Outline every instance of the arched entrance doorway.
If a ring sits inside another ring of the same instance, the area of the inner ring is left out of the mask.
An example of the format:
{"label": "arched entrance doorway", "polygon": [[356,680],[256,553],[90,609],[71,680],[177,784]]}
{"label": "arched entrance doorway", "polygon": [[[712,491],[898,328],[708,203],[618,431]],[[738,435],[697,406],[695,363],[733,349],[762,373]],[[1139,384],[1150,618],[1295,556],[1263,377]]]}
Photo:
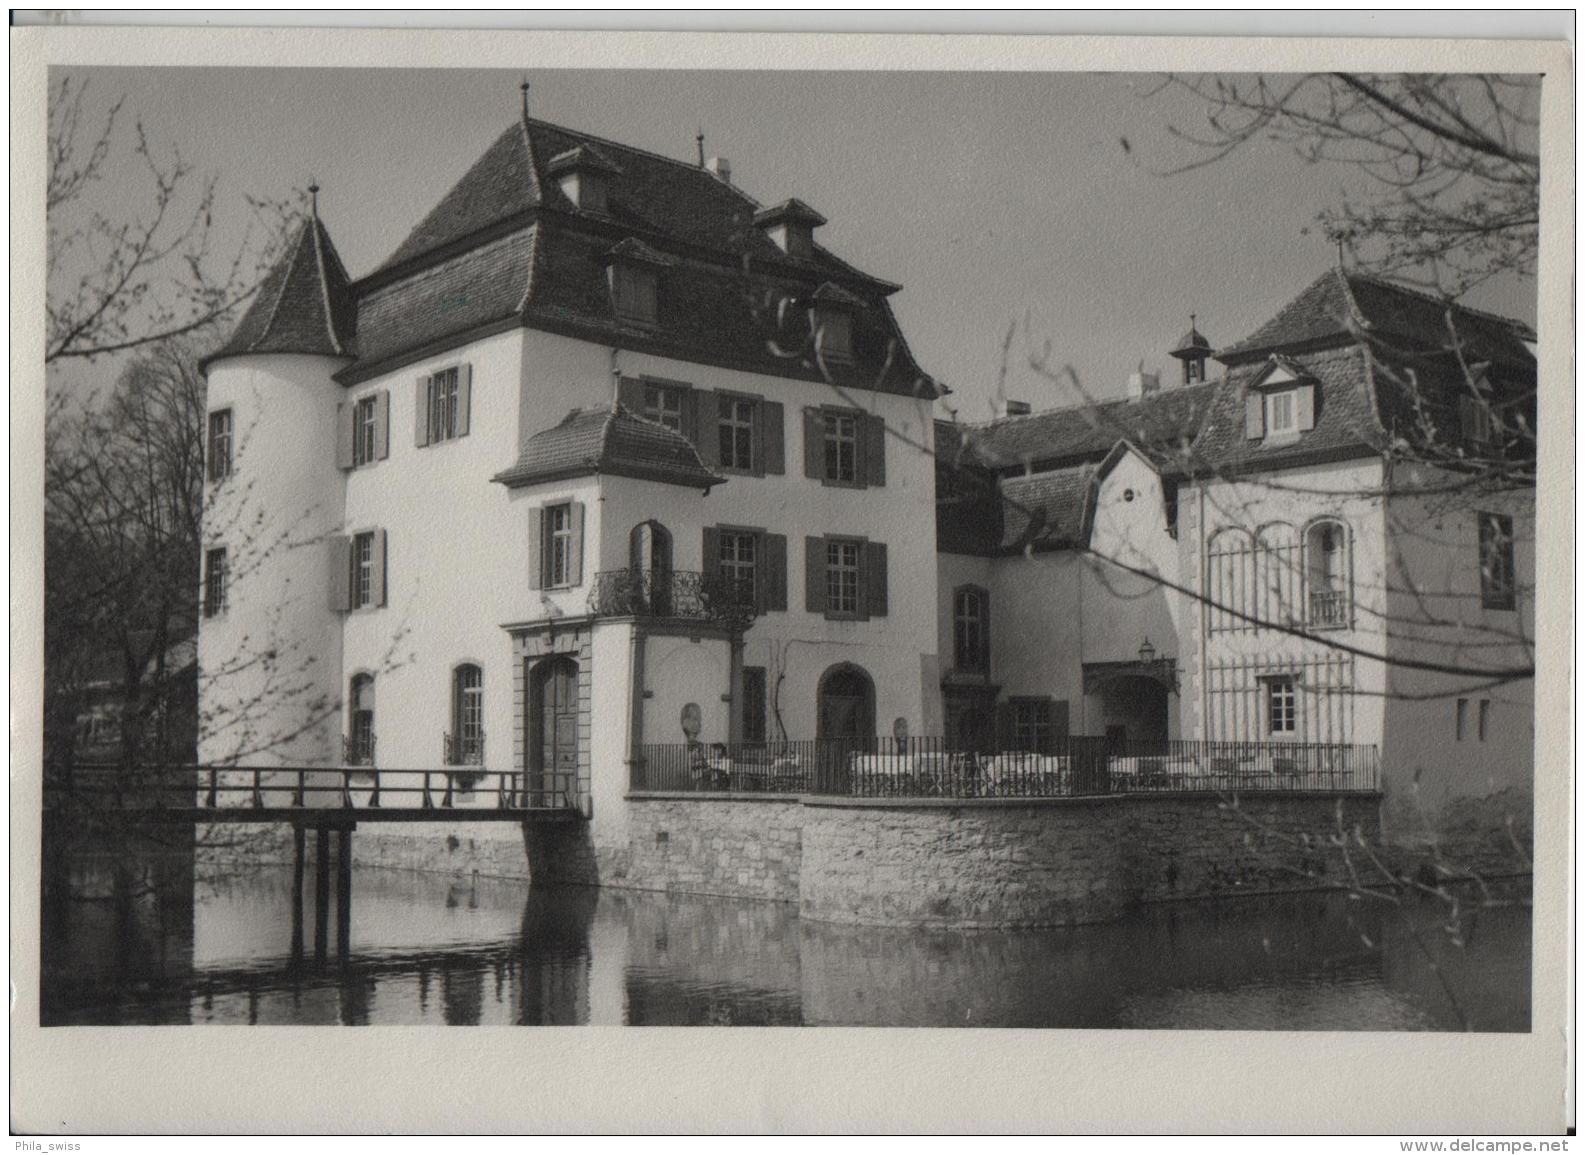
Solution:
{"label": "arched entrance doorway", "polygon": [[875,693],[872,680],[862,668],[844,662],[827,670],[820,680],[818,695],[817,737],[822,739],[871,740],[875,734]]}
{"label": "arched entrance doorway", "polygon": [[1102,719],[1109,752],[1119,754],[1164,753],[1169,736],[1167,687],[1155,678],[1138,675],[1124,675],[1110,679],[1098,688]]}
{"label": "arched entrance doorway", "polygon": [[872,680],[862,668],[847,662],[828,668],[820,679],[817,696],[818,779],[824,789],[841,788],[841,778],[847,771],[852,754],[872,748],[875,736],[875,693]]}
{"label": "arched entrance doorway", "polygon": [[555,656],[541,661],[529,670],[529,685],[527,783],[530,807],[571,807],[575,799],[579,765],[578,664],[571,657]]}

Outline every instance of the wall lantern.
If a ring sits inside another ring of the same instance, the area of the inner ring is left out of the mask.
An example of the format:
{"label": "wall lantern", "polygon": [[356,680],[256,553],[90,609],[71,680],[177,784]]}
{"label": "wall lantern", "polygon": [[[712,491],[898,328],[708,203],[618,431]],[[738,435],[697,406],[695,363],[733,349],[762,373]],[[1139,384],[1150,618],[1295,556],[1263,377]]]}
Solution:
{"label": "wall lantern", "polygon": [[1145,665],[1149,665],[1154,662],[1156,655],[1156,651],[1147,638],[1143,642],[1138,652],[1140,662]]}

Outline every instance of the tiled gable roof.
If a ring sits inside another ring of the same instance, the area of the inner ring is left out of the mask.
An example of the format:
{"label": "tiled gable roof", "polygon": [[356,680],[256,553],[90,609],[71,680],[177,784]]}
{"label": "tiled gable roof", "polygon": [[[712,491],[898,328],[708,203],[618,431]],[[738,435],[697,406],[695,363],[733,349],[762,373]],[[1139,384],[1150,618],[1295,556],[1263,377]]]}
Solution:
{"label": "tiled gable roof", "polygon": [[304,221],[274,268],[264,278],[249,307],[226,343],[203,361],[205,365],[223,357],[246,354],[297,353],[352,357],[358,310],[348,274],[322,222],[315,215]]}
{"label": "tiled gable roof", "polygon": [[516,463],[493,479],[514,488],[546,481],[593,475],[625,476],[707,490],[727,480],[707,469],[691,443],[678,432],[630,412],[619,404],[572,410],[559,424],[530,437]]}
{"label": "tiled gable roof", "polygon": [[[1368,274],[1333,269],[1327,271],[1251,335],[1215,353],[1217,359],[1229,364],[1241,363],[1277,349],[1367,337],[1387,343],[1408,342],[1422,348],[1427,344],[1452,345],[1448,324],[1449,305],[1432,297]],[[1451,312],[1459,342],[1475,359],[1494,356],[1521,362],[1530,356],[1523,340],[1534,337],[1526,325],[1465,307],[1453,305]]]}
{"label": "tiled gable roof", "polygon": [[1000,483],[1004,509],[1001,549],[1048,548],[1086,544],[1087,538],[1087,515],[1097,471],[1097,465],[1086,464],[1020,477],[1003,478]]}
{"label": "tiled gable roof", "polygon": [[1156,463],[1168,463],[1181,457],[1200,429],[1215,393],[1214,382],[1162,389],[1140,398],[1125,398],[1048,410],[1027,416],[1005,418],[982,425],[964,427],[977,459],[991,468],[1003,469],[1105,456],[1119,440],[1128,439]]}

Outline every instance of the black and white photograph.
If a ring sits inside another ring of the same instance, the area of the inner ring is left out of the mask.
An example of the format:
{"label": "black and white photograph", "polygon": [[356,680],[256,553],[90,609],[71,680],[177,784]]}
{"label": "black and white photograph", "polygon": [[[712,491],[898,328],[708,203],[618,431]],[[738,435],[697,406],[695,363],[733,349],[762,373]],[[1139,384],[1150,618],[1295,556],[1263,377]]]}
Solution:
{"label": "black and white photograph", "polygon": [[30,728],[28,827],[38,886],[13,917],[37,926],[37,980],[14,1008],[63,1045],[83,1028],[186,1028],[240,1046],[225,1028],[459,1027],[950,1028],[947,1046],[1011,1027],[1065,1032],[1288,1032],[1296,1051],[1335,1033],[1523,1036],[1564,1026],[1537,1018],[1532,964],[1566,965],[1570,945],[1533,927],[1541,774],[1566,791],[1565,752],[1537,747],[1538,672],[1570,680],[1545,635],[1572,633],[1571,572],[1537,556],[1573,530],[1540,515],[1539,444],[1572,437],[1568,371],[1543,356],[1542,254],[1573,241],[1570,223],[1542,214],[1543,110],[1563,72],[1223,68],[1215,52],[1161,70],[771,66],[575,66],[497,51],[479,66],[62,63],[47,67],[43,141],[42,366],[33,361],[41,474],[37,585],[12,585],[41,621]]}

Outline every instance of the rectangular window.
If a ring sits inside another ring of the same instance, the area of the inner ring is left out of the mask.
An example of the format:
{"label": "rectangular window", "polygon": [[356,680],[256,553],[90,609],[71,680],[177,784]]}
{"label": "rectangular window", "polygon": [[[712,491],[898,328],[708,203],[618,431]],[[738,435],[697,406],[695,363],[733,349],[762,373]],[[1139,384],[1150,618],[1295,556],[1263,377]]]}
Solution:
{"label": "rectangular window", "polygon": [[857,415],[841,413],[826,413],[825,418],[825,476],[827,480],[848,483],[858,483],[858,444],[859,424]]}
{"label": "rectangular window", "polygon": [[1492,702],[1488,699],[1483,699],[1479,701],[1478,718],[1478,741],[1487,742],[1490,731],[1490,717]]}
{"label": "rectangular window", "polygon": [[614,311],[619,318],[646,324],[655,324],[658,316],[658,277],[654,270],[619,262],[611,266],[611,280]]}
{"label": "rectangular window", "polygon": [[562,504],[548,507],[545,511],[545,528],[548,566],[546,576],[546,584],[552,587],[571,586],[573,535],[571,504]]}
{"label": "rectangular window", "polygon": [[753,452],[756,405],[753,401],[730,397],[719,397],[718,402],[719,462],[725,468],[751,472],[754,467]]}
{"label": "rectangular window", "polygon": [[371,463],[376,459],[377,451],[376,432],[377,398],[373,395],[361,399],[355,403],[353,417],[353,464],[359,466]]}
{"label": "rectangular window", "polygon": [[214,617],[223,613],[227,607],[229,572],[229,559],[226,547],[219,547],[207,551],[205,555],[204,617]]}
{"label": "rectangular window", "polygon": [[684,391],[680,388],[645,383],[644,388],[644,416],[674,431],[683,432]]}
{"label": "rectangular window", "polygon": [[428,433],[428,444],[454,439],[459,433],[458,420],[460,385],[460,373],[456,366],[434,373],[429,380],[428,391],[429,414]]}
{"label": "rectangular window", "polygon": [[956,669],[962,671],[985,672],[988,665],[987,658],[988,652],[985,616],[987,595],[977,587],[957,590],[954,596],[954,662]]}
{"label": "rectangular window", "polygon": [[861,544],[853,541],[831,540],[827,542],[827,562],[826,573],[828,614],[836,615],[857,615],[860,611],[860,564]]}
{"label": "rectangular window", "polygon": [[1455,740],[1461,742],[1465,740],[1467,729],[1467,717],[1469,700],[1465,698],[1457,698],[1455,706]]}
{"label": "rectangular window", "polygon": [[1506,515],[1479,513],[1479,554],[1482,604],[1484,608],[1511,609],[1515,607],[1515,574],[1512,518]]}
{"label": "rectangular window", "polygon": [[373,605],[375,600],[374,575],[375,535],[372,531],[356,534],[352,540],[350,581],[351,597],[351,607],[355,609]]}
{"label": "rectangular window", "polygon": [[719,535],[720,547],[720,575],[752,603],[756,587],[759,534],[743,531],[721,530]]}
{"label": "rectangular window", "polygon": [[1012,734],[1013,748],[1018,751],[1043,752],[1047,750],[1051,741],[1051,719],[1050,702],[1042,699],[1014,699],[1012,703],[1013,719]]}
{"label": "rectangular window", "polygon": [[233,438],[233,413],[230,408],[210,413],[208,425],[208,476],[210,481],[219,481],[232,473]]}
{"label": "rectangular window", "polygon": [[1266,429],[1268,436],[1278,436],[1297,433],[1296,397],[1294,390],[1282,390],[1268,394],[1267,399]]}
{"label": "rectangular window", "polygon": [[1295,679],[1291,677],[1276,677],[1266,679],[1268,732],[1273,735],[1297,733],[1297,696]]}
{"label": "rectangular window", "polygon": [[765,667],[744,667],[743,674],[744,703],[743,708],[743,741],[748,744],[761,745],[767,741],[768,710],[767,706],[768,692],[767,671]]}

